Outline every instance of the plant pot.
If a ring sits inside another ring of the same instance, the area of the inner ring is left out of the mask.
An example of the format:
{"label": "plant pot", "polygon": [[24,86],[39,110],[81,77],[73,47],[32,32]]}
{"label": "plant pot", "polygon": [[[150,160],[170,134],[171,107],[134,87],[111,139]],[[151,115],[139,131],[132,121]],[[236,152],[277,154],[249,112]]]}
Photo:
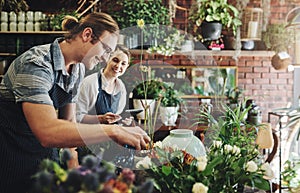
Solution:
{"label": "plant pot", "polygon": [[178,106],[176,107],[164,107],[160,106],[160,117],[163,124],[167,126],[173,126],[177,125],[175,123],[177,119],[178,115],[178,108],[179,110]]}
{"label": "plant pot", "polygon": [[181,52],[190,52],[194,50],[194,42],[191,40],[188,40],[184,41],[184,42],[181,46]]}
{"label": "plant pot", "polygon": [[149,118],[149,115],[153,115],[153,113],[155,109],[155,100],[153,99],[146,99],[148,100],[142,99],[133,99],[133,105],[134,109],[142,109],[144,110],[136,115],[137,119],[141,120],[145,120],[145,107],[148,106],[147,111],[147,118]]}
{"label": "plant pot", "polygon": [[291,59],[287,53],[285,52],[279,52],[281,53],[276,53],[272,58],[271,63],[274,68],[274,69],[279,70],[283,70],[287,69],[287,68],[291,63]]}
{"label": "plant pot", "polygon": [[242,49],[245,50],[253,50],[255,46],[255,42],[253,40],[250,40],[246,41],[242,41]]}
{"label": "plant pot", "polygon": [[262,123],[262,117],[259,115],[249,115],[248,113],[247,121],[249,124],[256,125],[256,126]]}
{"label": "plant pot", "polygon": [[204,146],[200,139],[198,138],[194,135],[192,130],[186,129],[173,129],[175,130],[171,130],[169,135],[162,141],[163,146],[166,147],[172,147],[176,146],[178,149],[183,150],[195,157],[204,156],[206,155],[206,151]]}
{"label": "plant pot", "polygon": [[201,34],[204,40],[216,40],[220,38],[221,36],[222,28],[222,24],[218,22],[203,22],[201,25]]}

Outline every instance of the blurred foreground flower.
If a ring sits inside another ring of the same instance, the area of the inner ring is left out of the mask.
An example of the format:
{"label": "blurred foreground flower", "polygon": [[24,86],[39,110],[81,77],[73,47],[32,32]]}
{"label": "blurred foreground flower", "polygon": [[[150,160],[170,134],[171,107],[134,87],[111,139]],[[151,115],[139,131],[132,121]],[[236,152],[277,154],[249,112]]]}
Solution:
{"label": "blurred foreground flower", "polygon": [[[135,175],[133,171],[127,168],[119,169],[117,170],[112,163],[103,161],[93,155],[88,155],[83,158],[82,163],[78,168],[68,170],[54,161],[46,159],[41,162],[40,171],[33,176],[34,180],[34,186],[31,192],[34,193],[81,193],[85,192],[92,193],[132,193],[151,193],[153,189],[153,185],[151,181],[147,181],[139,186],[134,186],[135,179]],[[70,158],[67,152],[62,152],[61,156],[62,160],[67,161],[66,159]]]}

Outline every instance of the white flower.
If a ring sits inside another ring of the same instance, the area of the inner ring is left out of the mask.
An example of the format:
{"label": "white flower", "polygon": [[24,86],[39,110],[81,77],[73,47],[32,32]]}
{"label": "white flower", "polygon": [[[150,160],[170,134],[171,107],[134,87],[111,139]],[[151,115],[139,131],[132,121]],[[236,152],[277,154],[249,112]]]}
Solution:
{"label": "white flower", "polygon": [[240,148],[235,145],[234,144],[232,151],[233,154],[235,155],[239,155],[241,150],[240,149]]}
{"label": "white flower", "polygon": [[222,142],[220,141],[213,141],[213,146],[217,148],[220,148],[222,146]]}
{"label": "white flower", "polygon": [[269,163],[264,163],[263,165],[262,163],[261,169],[262,169],[264,173],[263,173],[265,178],[270,179],[274,178],[274,173],[272,169],[271,168]]}
{"label": "white flower", "polygon": [[226,153],[231,153],[233,149],[234,148],[230,145],[226,144],[224,147]]}
{"label": "white flower", "polygon": [[151,164],[151,160],[150,157],[147,156],[145,157],[141,160],[137,162],[136,167],[137,168],[141,168],[146,169],[150,168]]}
{"label": "white flower", "polygon": [[206,167],[207,163],[207,159],[206,156],[199,156],[201,157],[197,157],[197,167],[198,171],[203,171]]}
{"label": "white flower", "polygon": [[161,149],[163,148],[163,145],[161,141],[157,141],[156,144],[155,142],[153,146],[156,147],[157,147]]}
{"label": "white flower", "polygon": [[194,184],[192,189],[192,193],[207,193],[208,191],[208,187],[203,184],[199,182],[198,182]]}
{"label": "white flower", "polygon": [[248,161],[250,162],[247,162],[246,166],[246,170],[250,172],[256,172],[258,168],[257,164],[253,161]]}

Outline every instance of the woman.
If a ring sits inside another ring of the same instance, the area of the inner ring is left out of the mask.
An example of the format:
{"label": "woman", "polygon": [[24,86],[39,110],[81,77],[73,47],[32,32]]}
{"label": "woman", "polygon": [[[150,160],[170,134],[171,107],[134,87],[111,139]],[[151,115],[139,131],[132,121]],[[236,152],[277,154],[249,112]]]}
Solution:
{"label": "woman", "polygon": [[32,176],[37,170],[42,159],[46,158],[55,159],[55,147],[69,148],[102,142],[112,139],[122,145],[127,144],[134,147],[138,150],[145,147],[150,139],[140,127],[122,127],[118,125],[88,124],[75,123],[76,104],[78,92],[78,87],[84,76],[84,68],[91,69],[99,62],[99,58],[107,59],[108,55],[115,49],[119,30],[117,23],[108,15],[104,13],[91,13],[78,21],[72,17],[66,18],[63,22],[63,28],[68,31],[64,38],[56,39],[53,43],[34,47],[25,52],[13,61],[3,79],[0,86],[0,150],[1,154],[0,163],[0,190],[7,193],[14,192],[28,192],[31,185]]}
{"label": "woman", "polygon": [[126,104],[126,89],[124,83],[118,77],[122,76],[128,68],[129,64],[130,52],[125,47],[121,46],[117,46],[116,51],[112,53],[111,57],[109,59],[105,68],[101,69],[99,73],[95,73],[88,76],[83,80],[77,104],[77,121],[79,122],[92,124],[101,123],[113,123],[121,119],[120,112],[121,114]]}

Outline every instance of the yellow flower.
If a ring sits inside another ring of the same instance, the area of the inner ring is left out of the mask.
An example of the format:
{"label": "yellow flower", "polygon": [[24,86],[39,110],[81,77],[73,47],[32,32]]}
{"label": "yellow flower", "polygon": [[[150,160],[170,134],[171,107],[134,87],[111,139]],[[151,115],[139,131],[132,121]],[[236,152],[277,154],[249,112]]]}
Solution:
{"label": "yellow flower", "polygon": [[137,19],[137,23],[138,27],[142,29],[144,27],[145,23],[143,19],[139,19],[138,21]]}
{"label": "yellow flower", "polygon": [[141,65],[140,68],[141,71],[144,72],[148,72],[148,67],[143,65]]}

